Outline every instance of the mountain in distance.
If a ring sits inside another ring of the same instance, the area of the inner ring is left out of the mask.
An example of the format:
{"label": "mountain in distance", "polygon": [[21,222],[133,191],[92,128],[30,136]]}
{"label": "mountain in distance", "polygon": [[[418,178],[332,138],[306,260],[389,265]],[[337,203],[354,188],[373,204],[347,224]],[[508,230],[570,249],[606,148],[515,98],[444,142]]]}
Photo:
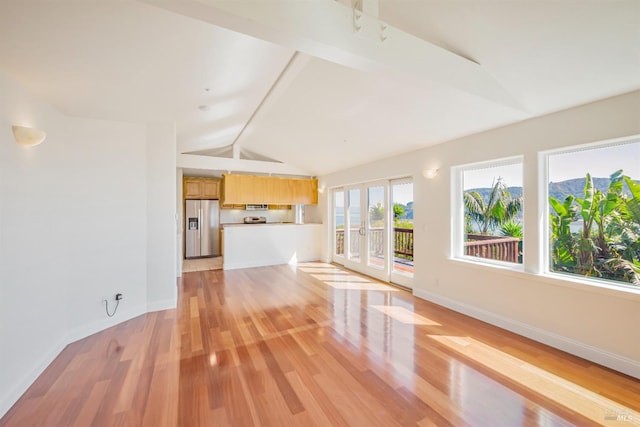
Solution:
{"label": "mountain in distance", "polygon": [[[562,202],[568,195],[572,195],[577,198],[584,198],[585,177],[582,178],[576,178],[558,182],[553,182],[549,183],[549,195]],[[604,193],[606,193],[610,181],[609,178],[592,178],[595,188]],[[475,189],[466,190],[471,192],[475,191],[479,193],[485,201],[487,201],[491,192],[491,188],[477,188]],[[512,197],[520,197],[522,194],[522,187],[508,187],[509,192],[511,193]],[[625,184],[623,193],[630,197],[630,192]]]}

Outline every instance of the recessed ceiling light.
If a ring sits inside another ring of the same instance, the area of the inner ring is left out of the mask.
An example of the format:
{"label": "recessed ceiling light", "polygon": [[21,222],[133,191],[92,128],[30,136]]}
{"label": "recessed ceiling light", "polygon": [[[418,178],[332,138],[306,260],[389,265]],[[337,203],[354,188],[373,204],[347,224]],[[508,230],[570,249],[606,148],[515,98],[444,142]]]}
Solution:
{"label": "recessed ceiling light", "polygon": [[210,108],[210,106],[206,105],[201,105],[197,108],[200,109],[202,111],[208,111]]}

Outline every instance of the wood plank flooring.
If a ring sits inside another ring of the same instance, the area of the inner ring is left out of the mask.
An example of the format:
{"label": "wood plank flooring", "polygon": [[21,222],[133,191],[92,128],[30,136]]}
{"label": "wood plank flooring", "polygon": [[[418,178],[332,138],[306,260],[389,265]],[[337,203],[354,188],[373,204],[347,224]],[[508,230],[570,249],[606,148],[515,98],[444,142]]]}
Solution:
{"label": "wood plank flooring", "polygon": [[423,426],[499,426],[640,425],[640,381],[413,297],[408,293],[325,263],[304,263],[296,267],[282,266],[230,271],[206,271],[183,274],[177,310],[149,313],[69,345],[0,421],[0,426]]}

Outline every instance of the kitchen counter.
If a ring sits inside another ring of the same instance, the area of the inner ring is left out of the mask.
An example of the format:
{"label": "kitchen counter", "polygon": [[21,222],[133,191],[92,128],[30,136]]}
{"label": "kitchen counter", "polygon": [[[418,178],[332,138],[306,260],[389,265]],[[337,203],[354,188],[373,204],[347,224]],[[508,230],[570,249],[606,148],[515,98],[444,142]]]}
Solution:
{"label": "kitchen counter", "polygon": [[248,224],[224,224],[223,269],[228,270],[272,265],[287,264],[319,260],[321,256],[320,244],[322,224],[314,224],[276,223]]}
{"label": "kitchen counter", "polygon": [[221,228],[230,227],[234,227],[241,226],[241,227],[248,226],[252,226],[250,227],[257,226],[294,226],[317,225],[321,224],[301,224],[285,222],[274,222],[272,223],[248,223],[250,224],[242,223],[233,223],[221,224]]}

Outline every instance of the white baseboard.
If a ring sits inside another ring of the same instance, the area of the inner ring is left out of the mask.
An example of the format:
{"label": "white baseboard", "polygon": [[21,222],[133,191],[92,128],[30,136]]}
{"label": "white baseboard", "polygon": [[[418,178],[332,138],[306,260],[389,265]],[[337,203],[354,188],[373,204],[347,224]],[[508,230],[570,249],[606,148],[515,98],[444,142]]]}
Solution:
{"label": "white baseboard", "polygon": [[42,356],[31,371],[27,374],[16,384],[0,398],[0,419],[6,413],[42,373],[53,361],[66,346],[68,343],[65,338],[63,339],[51,347],[51,349]]}
{"label": "white baseboard", "polygon": [[71,330],[67,335],[67,344],[74,342],[106,329],[124,322],[141,315],[145,314],[146,311],[144,306],[139,306],[123,311],[117,311],[114,317],[100,319],[89,324]]}
{"label": "white baseboard", "polygon": [[572,339],[502,316],[471,305],[454,300],[422,289],[414,289],[413,294],[418,297],[488,323],[572,354],[640,379],[640,362]]}
{"label": "white baseboard", "polygon": [[295,263],[280,258],[276,259],[253,261],[231,262],[225,262],[223,259],[223,270],[230,270],[260,267],[278,265],[295,264],[299,262],[311,262],[318,261],[319,257],[309,257],[309,259],[305,258],[297,259]]}
{"label": "white baseboard", "polygon": [[8,411],[62,351],[69,344],[126,321],[149,312],[173,308],[177,307],[175,299],[150,303],[145,306],[138,306],[125,311],[118,311],[114,317],[101,319],[91,323],[74,329],[68,332],[66,336],[50,348],[28,374],[14,386],[5,395],[0,398],[0,419]]}
{"label": "white baseboard", "polygon": [[164,300],[154,301],[147,303],[147,313],[171,309],[175,309],[177,306],[177,299],[168,299]]}

